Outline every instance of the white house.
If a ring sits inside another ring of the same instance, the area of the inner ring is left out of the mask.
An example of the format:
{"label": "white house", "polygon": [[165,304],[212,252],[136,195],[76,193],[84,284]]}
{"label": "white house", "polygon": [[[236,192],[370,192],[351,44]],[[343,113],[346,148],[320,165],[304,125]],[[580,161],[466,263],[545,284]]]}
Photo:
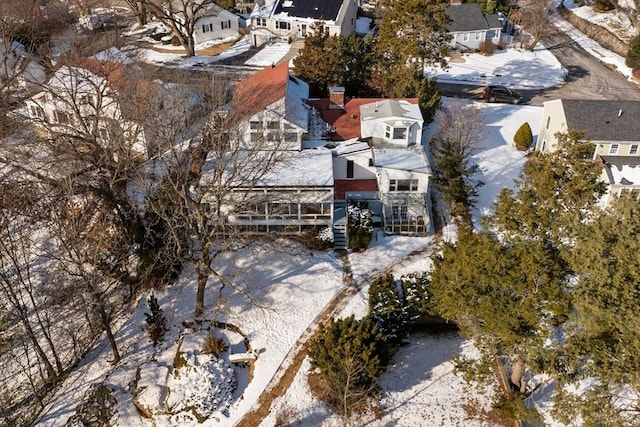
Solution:
{"label": "white house", "polygon": [[[204,42],[238,36],[239,27],[238,18],[235,14],[227,10],[223,9],[210,0],[195,0],[192,2],[185,2],[178,0],[172,0],[165,4],[167,12],[172,13],[178,21],[184,22],[185,13],[189,16],[196,16],[193,35],[195,44],[199,44]],[[185,5],[187,5],[187,9],[185,12]]]}
{"label": "white house", "polygon": [[591,141],[594,145],[593,160],[602,162],[603,166],[602,178],[608,185],[608,192],[603,202],[606,206],[613,197],[617,197],[624,192],[632,192],[640,194],[640,119],[640,101],[576,100],[559,99],[545,102],[535,150],[542,152],[552,152],[558,148],[558,134],[570,129],[584,132],[584,138]]}
{"label": "white house", "polygon": [[330,136],[335,147],[333,164],[336,200],[353,200],[366,201],[372,210],[386,233],[428,234],[432,229],[430,207],[431,180],[432,172],[427,158],[420,143],[422,134],[423,121],[416,99],[372,99],[354,98],[345,101],[343,88],[330,88],[330,99],[310,100],[309,104],[318,110],[331,129]]}
{"label": "white house", "polygon": [[159,98],[158,92],[161,86],[157,83],[130,79],[125,74],[126,64],[93,58],[78,58],[66,64],[63,57],[54,75],[43,85],[42,91],[26,101],[27,112],[34,123],[51,136],[58,134],[77,135],[86,138],[94,139],[105,144],[116,143],[121,145],[120,149],[127,149],[144,157],[148,158],[158,154],[159,148],[153,145],[152,130],[145,130],[145,114],[152,100]]}
{"label": "white house", "polygon": [[[311,150],[299,151],[285,151],[278,155],[271,168],[264,173],[255,174],[259,168],[263,158],[268,158],[274,154],[267,151],[241,151],[234,156],[234,161],[229,163],[228,176],[233,179],[232,185],[233,189],[223,201],[221,211],[229,225],[257,233],[271,233],[296,234],[309,227],[331,226],[333,222],[334,183],[332,169],[332,154],[330,150],[323,149]],[[215,176],[216,154],[210,154],[203,167],[200,184],[205,189],[215,184],[211,179]],[[213,196],[214,192],[210,192],[207,201],[214,204]]]}
{"label": "white house", "polygon": [[467,50],[477,50],[486,42],[491,42],[496,45],[500,42],[502,35],[502,24],[497,14],[486,14],[481,11],[478,3],[469,3],[453,2],[445,11],[450,20],[446,27],[448,32],[452,36],[449,45],[450,48],[464,51]]}
{"label": "white house", "polygon": [[239,26],[238,17],[233,13],[227,10],[221,8],[213,4],[209,10],[200,18],[196,21],[194,33],[194,40],[196,44],[202,43],[208,41],[238,36]]}
{"label": "white house", "polygon": [[0,87],[4,90],[10,89],[25,90],[29,90],[36,89],[46,81],[46,72],[44,67],[36,57],[28,53],[23,45],[17,42],[4,39],[0,45]]}
{"label": "white house", "polygon": [[276,147],[281,150],[301,150],[303,138],[308,131],[309,123],[309,115],[308,108],[303,101],[309,97],[309,87],[307,83],[297,78],[289,73],[288,61],[281,64],[265,68],[237,85],[232,102],[230,113],[242,118],[245,124],[245,140],[248,145],[263,144],[265,148],[270,147]]}
{"label": "white house", "polygon": [[263,4],[257,3],[251,14],[251,41],[254,46],[259,46],[270,40],[289,41],[303,38],[313,30],[314,25],[321,25],[330,35],[347,36],[355,33],[357,14],[357,0],[265,0]]}

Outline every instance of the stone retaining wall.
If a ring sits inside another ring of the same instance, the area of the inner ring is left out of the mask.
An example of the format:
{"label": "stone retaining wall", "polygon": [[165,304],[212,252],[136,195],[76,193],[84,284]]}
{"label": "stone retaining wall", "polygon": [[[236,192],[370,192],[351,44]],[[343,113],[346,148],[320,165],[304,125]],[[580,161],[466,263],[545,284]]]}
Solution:
{"label": "stone retaining wall", "polygon": [[590,22],[573,13],[569,10],[561,6],[557,10],[563,18],[572,24],[572,25],[605,48],[625,58],[629,47],[629,46],[605,28]]}

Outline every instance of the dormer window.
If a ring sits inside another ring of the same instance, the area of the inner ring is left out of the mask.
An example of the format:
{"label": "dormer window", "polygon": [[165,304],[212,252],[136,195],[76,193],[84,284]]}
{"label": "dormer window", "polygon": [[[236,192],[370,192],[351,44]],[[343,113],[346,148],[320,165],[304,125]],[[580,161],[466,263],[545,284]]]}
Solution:
{"label": "dormer window", "polygon": [[617,154],[619,148],[619,144],[612,144],[610,147],[609,155],[610,154]]}
{"label": "dormer window", "polygon": [[393,127],[389,125],[385,125],[385,138],[387,139],[400,140],[406,140],[407,136],[407,128],[405,127]]}
{"label": "dormer window", "polygon": [[81,94],[79,97],[79,103],[82,105],[92,105],[93,103],[93,96],[89,94]]}

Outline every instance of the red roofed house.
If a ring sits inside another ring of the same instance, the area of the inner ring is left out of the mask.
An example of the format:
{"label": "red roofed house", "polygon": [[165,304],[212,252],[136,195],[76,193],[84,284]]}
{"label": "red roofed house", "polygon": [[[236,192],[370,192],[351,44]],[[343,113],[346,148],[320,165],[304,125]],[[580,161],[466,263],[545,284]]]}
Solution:
{"label": "red roofed house", "polygon": [[301,150],[303,136],[308,132],[309,118],[308,108],[303,101],[309,97],[309,88],[307,83],[289,74],[288,62],[284,62],[278,65],[266,68],[238,84],[232,101],[230,113],[242,118],[246,123],[245,140],[249,143],[262,143],[265,147],[277,148],[281,150]]}

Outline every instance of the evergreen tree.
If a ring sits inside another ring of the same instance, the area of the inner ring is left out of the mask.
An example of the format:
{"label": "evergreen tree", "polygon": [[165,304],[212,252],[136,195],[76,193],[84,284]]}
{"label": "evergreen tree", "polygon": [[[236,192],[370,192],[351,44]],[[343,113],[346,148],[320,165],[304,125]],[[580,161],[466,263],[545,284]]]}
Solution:
{"label": "evergreen tree", "polygon": [[156,297],[152,294],[148,299],[149,309],[150,307],[150,313],[145,313],[146,322],[148,326],[148,333],[155,346],[162,338],[167,329],[167,323],[162,310],[157,301]]}
{"label": "evergreen tree", "polygon": [[399,288],[392,274],[389,273],[384,275],[378,276],[371,282],[369,289],[369,313],[374,319],[380,323],[380,330],[392,344],[398,344],[406,334],[409,321]]}
{"label": "evergreen tree", "polygon": [[565,354],[572,359],[569,363],[575,369],[559,373],[561,383],[576,382],[584,376],[594,377],[600,386],[576,398],[578,405],[562,410],[588,419],[601,420],[601,409],[614,406],[623,419],[616,421],[616,425],[637,425],[640,421],[640,410],[634,402],[624,398],[624,386],[633,389],[636,394],[640,393],[640,316],[637,307],[640,290],[640,240],[640,205],[635,197],[623,196],[608,210],[599,214],[577,237],[571,260],[571,264],[577,278],[572,295],[575,308],[571,318],[567,341],[564,347]]}
{"label": "evergreen tree", "polygon": [[376,58],[376,63],[373,75],[375,86],[383,95],[391,97],[407,96],[397,94],[396,88],[415,73],[412,67],[416,67],[422,72],[423,65],[434,64],[446,65],[447,47],[449,37],[446,27],[448,20],[445,10],[448,5],[447,0],[390,0],[385,3],[386,11],[374,42]]}
{"label": "evergreen tree", "polygon": [[311,96],[316,97],[327,96],[329,86],[344,86],[348,96],[358,96],[367,91],[366,86],[369,76],[373,58],[369,44],[361,38],[355,35],[347,37],[329,36],[328,32],[321,26],[315,26],[305,40],[305,44],[299,55],[293,60],[294,70],[297,76],[309,83]]}
{"label": "evergreen tree", "polygon": [[519,127],[514,136],[514,143],[516,144],[517,148],[525,150],[530,148],[533,141],[533,137],[531,129],[529,124],[526,122]]}
{"label": "evergreen tree", "polygon": [[429,275],[425,272],[420,273],[414,273],[401,277],[401,282],[404,298],[404,303],[406,307],[406,313],[410,320],[414,320],[420,316],[433,315],[433,304],[431,294],[429,289],[430,281]]}
{"label": "evergreen tree", "polygon": [[567,240],[575,237],[581,226],[590,216],[599,197],[604,193],[606,186],[600,179],[601,165],[589,160],[593,151],[593,143],[582,141],[582,134],[571,130],[559,136],[558,150],[552,153],[540,154],[525,164],[525,170],[515,182],[516,191],[505,189],[499,193],[493,215],[487,219],[487,225],[500,231],[504,239],[510,241],[516,239],[536,239],[558,252]]}
{"label": "evergreen tree", "polygon": [[640,69],[640,34],[631,40],[630,44],[629,49],[626,56],[625,63],[628,67],[630,67],[634,70]]}
{"label": "evergreen tree", "polygon": [[331,323],[324,328],[310,346],[309,353],[312,369],[319,369],[320,374],[327,384],[328,396],[327,404],[341,413],[344,417],[348,418],[354,406],[373,395],[377,388],[376,380],[385,370],[389,357],[384,336],[380,333],[378,323],[367,317],[359,321],[352,316],[345,319],[336,320],[332,319]]}

